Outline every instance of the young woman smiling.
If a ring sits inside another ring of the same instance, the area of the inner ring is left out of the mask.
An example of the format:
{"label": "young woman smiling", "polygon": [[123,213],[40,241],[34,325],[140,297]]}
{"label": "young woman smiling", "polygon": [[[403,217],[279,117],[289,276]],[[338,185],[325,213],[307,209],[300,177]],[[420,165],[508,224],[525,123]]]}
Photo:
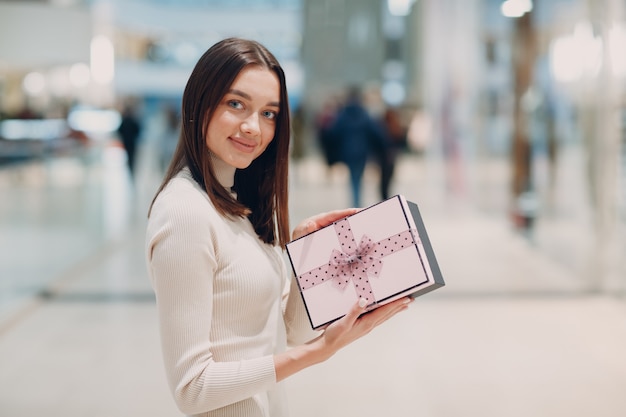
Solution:
{"label": "young woman smiling", "polygon": [[197,416],[288,416],[288,408],[280,381],[305,368],[328,359],[339,350],[405,308],[408,300],[399,300],[364,315],[364,303],[357,303],[347,315],[320,332],[312,331],[296,284],[283,260],[282,251],[288,241],[312,232],[356,211],[351,209],[323,213],[305,220],[290,233],[288,206],[289,120],[288,98],[283,70],[274,56],[258,42],[229,37],[209,48],[195,66],[183,94],[181,135],[171,163],[150,207],[146,238],[146,262],[156,297],[163,355],[168,382],[179,409],[186,414]]}

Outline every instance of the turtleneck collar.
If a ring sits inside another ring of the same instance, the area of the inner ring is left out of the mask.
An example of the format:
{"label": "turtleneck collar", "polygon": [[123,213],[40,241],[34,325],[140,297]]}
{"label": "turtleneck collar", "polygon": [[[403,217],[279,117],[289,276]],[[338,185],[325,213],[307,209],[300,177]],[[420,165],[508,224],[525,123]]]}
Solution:
{"label": "turtleneck collar", "polygon": [[228,164],[211,152],[210,151],[211,162],[213,166],[214,172],[219,183],[225,188],[230,191],[234,185],[234,179],[236,168]]}

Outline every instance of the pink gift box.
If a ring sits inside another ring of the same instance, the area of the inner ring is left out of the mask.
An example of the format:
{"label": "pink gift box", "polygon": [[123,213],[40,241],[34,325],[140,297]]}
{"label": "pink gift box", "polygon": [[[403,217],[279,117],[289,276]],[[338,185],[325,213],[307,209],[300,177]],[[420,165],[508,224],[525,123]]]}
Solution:
{"label": "pink gift box", "polygon": [[310,234],[290,242],[285,246],[313,328],[318,329],[344,316],[359,298],[367,299],[369,311],[404,296],[416,297],[445,285],[417,205],[407,200],[401,194],[373,205]]}

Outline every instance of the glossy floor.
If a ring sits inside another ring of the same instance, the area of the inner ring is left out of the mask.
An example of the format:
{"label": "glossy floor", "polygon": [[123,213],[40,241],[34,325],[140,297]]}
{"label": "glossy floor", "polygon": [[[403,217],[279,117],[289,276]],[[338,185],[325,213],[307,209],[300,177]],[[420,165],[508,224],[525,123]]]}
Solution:
{"label": "glossy floor", "polygon": [[[448,193],[441,178],[446,168],[436,162],[412,156],[401,159],[394,188],[420,205],[448,285],[415,301],[408,310],[319,366],[308,369],[286,381],[294,417],[396,416],[449,417],[589,417],[623,417],[626,413],[626,300],[618,296],[586,293],[575,242],[584,229],[570,227],[556,220],[542,229],[558,230],[565,244],[550,244],[548,238],[538,235],[535,245],[512,230],[506,217],[506,164],[483,165],[480,172],[467,177],[467,186],[480,175],[480,197]],[[133,186],[128,180],[122,155],[117,147],[103,146],[87,153],[1,170],[0,265],[0,416],[15,417],[160,417],[180,415],[171,399],[162,370],[154,302],[144,265],[143,240],[146,208],[159,179],[152,150],[146,145],[142,155],[142,168]],[[348,205],[345,171],[338,167],[328,173],[314,156],[293,167],[291,200],[294,221],[317,212]],[[366,203],[377,201],[375,171],[367,171]]]}

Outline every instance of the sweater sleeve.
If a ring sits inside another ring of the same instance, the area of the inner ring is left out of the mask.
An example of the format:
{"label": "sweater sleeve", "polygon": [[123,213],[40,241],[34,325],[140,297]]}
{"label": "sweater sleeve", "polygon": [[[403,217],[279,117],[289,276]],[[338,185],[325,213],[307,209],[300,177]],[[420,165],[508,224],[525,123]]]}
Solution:
{"label": "sweater sleeve", "polygon": [[261,391],[272,388],[276,382],[274,364],[272,355],[231,362],[219,362],[214,360],[210,338],[212,322],[214,274],[217,266],[215,250],[216,235],[207,212],[208,204],[205,197],[191,186],[173,191],[166,188],[155,201],[148,224],[146,243],[146,254],[149,273],[156,296],[164,363],[169,385],[179,409],[186,414],[195,414],[210,411],[249,398]]}

